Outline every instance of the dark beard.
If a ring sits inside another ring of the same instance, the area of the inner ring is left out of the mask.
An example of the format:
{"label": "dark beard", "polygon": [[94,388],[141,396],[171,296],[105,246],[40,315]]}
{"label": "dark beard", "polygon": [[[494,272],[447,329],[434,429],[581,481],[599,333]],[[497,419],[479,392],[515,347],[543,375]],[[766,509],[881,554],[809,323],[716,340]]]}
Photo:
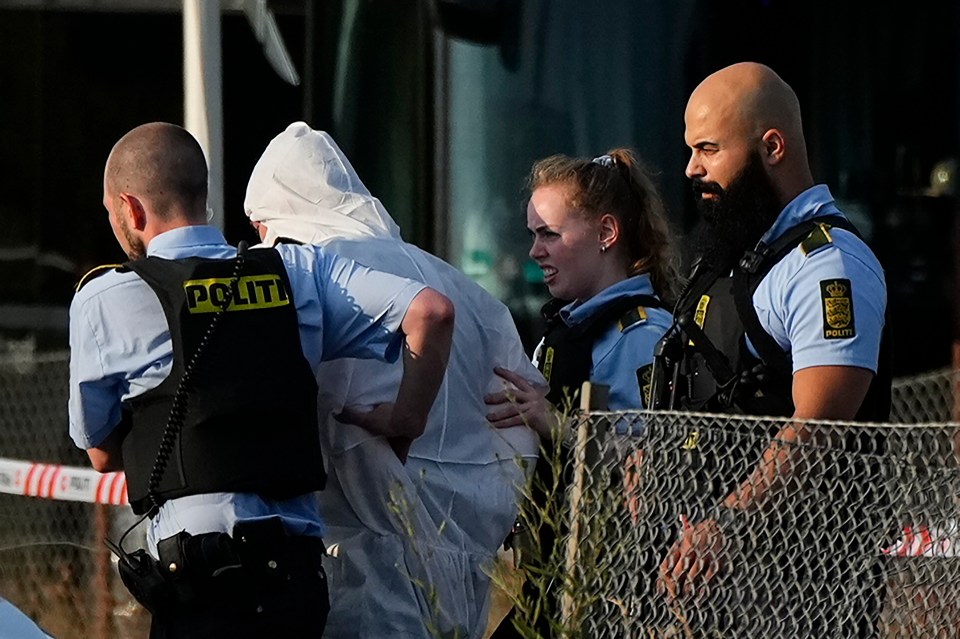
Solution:
{"label": "dark beard", "polygon": [[[695,253],[706,264],[725,273],[736,265],[746,250],[754,248],[765,232],[769,230],[781,211],[781,205],[771,182],[765,173],[759,154],[752,154],[746,165],[724,190],[716,183],[694,180],[692,185],[701,219],[692,234]],[[704,192],[716,194],[716,199],[704,200],[699,196]]]}

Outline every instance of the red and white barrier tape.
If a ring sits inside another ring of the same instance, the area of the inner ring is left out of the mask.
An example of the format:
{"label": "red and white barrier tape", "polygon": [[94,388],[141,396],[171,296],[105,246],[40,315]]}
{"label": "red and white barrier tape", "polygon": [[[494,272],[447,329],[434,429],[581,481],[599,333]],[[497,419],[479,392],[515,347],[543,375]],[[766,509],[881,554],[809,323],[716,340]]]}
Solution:
{"label": "red and white barrier tape", "polygon": [[960,528],[957,521],[947,521],[940,525],[931,525],[905,526],[898,542],[882,551],[885,555],[897,557],[960,557]]}
{"label": "red and white barrier tape", "polygon": [[115,505],[128,505],[125,475],[122,471],[103,474],[91,469],[0,458],[0,493],[14,494],[51,499]]}
{"label": "red and white barrier tape", "polygon": [[[12,494],[51,499],[115,505],[128,505],[128,498],[124,472],[114,472],[103,474],[91,469],[0,458],[0,493]],[[905,526],[900,541],[880,551],[885,555],[903,557],[931,556],[936,557],[960,557],[960,522],[950,521],[941,526]]]}

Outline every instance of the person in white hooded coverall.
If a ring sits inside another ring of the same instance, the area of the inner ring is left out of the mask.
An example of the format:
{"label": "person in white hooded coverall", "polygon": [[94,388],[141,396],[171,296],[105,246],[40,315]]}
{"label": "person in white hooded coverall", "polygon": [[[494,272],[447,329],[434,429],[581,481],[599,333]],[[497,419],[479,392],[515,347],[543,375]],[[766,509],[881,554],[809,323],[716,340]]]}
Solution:
{"label": "person in white hooded coverall", "polygon": [[[324,637],[389,637],[393,638],[482,637],[487,624],[491,562],[515,520],[520,489],[538,454],[538,436],[526,427],[495,429],[486,420],[485,394],[503,390],[503,380],[494,374],[494,367],[510,369],[538,386],[547,384],[527,358],[508,309],[473,281],[442,260],[402,240],[399,229],[381,204],[363,185],[350,163],[329,135],[296,122],[271,141],[254,169],[246,193],[245,212],[267,245],[283,239],[314,244],[377,269],[427,283],[452,299],[456,309],[455,331],[446,377],[428,419],[425,433],[411,444],[405,466],[389,443],[354,425],[330,418],[320,424],[328,475],[327,486],[320,494],[322,513],[328,525],[330,612]],[[364,411],[395,398],[401,367],[358,360],[341,360],[323,364],[319,371],[319,415],[336,415],[345,409]]]}

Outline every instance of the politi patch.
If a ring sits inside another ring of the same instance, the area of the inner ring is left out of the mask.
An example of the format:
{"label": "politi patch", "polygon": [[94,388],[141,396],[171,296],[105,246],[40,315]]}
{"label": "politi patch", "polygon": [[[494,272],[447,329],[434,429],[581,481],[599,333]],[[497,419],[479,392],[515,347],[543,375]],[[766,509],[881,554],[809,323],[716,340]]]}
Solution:
{"label": "politi patch", "polygon": [[852,297],[852,287],[849,279],[830,279],[820,281],[823,316],[823,335],[825,339],[842,339],[851,338],[856,335],[854,317],[854,311]]}
{"label": "politi patch", "polygon": [[651,405],[652,377],[653,369],[652,363],[637,369],[636,373],[641,396],[642,407],[649,409]]}

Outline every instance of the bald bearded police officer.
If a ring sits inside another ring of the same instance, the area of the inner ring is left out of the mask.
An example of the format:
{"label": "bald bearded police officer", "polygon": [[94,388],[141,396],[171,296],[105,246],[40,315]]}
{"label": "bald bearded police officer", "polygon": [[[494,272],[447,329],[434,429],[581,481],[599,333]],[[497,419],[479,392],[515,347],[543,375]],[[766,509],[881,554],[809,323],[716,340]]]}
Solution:
{"label": "bald bearded police officer", "polygon": [[[811,542],[802,532],[814,509],[775,498],[798,468],[790,442],[804,441],[809,435],[801,420],[886,420],[889,414],[890,375],[881,338],[885,328],[886,289],[881,265],[837,207],[826,185],[815,185],[808,165],[797,97],[789,86],[767,66],[742,62],[720,70],[703,81],[690,96],[685,115],[685,139],[692,152],[687,168],[704,221],[698,239],[699,263],[675,314],[677,328],[659,346],[655,383],[660,407],[794,417],[798,421],[768,433],[758,421],[758,431],[731,437],[716,433],[690,433],[676,448],[688,465],[688,490],[700,513],[688,512],[678,539],[663,562],[659,576],[668,598],[675,600],[693,596],[722,605],[723,593],[710,583],[727,569],[718,551],[740,523],[752,516],[787,517],[778,534],[800,535],[786,556],[754,566],[732,566],[757,592],[750,596],[728,592],[729,616],[703,617],[700,621],[740,636],[873,636],[878,600],[874,560],[884,524],[865,513],[883,502],[881,482],[867,459],[883,451],[882,439],[847,441],[857,452],[846,467],[826,470],[843,494],[829,494],[823,515],[852,523],[831,548],[799,548]],[[810,552],[831,558],[811,569]]]}
{"label": "bald bearded police officer", "polygon": [[125,584],[153,613],[151,637],[208,637],[321,636],[327,613],[327,589],[322,567],[322,523],[314,494],[324,482],[317,429],[315,370],[321,360],[347,356],[392,360],[403,350],[404,376],[395,403],[358,417],[358,423],[386,436],[415,437],[421,432],[444,373],[451,338],[453,310],[447,298],[421,284],[376,271],[310,247],[291,246],[237,252],[216,229],[205,225],[207,169],[201,148],[188,132],[172,124],[154,123],[135,128],[118,141],[107,160],[104,179],[104,201],[115,236],[132,261],[83,281],[71,305],[70,432],[98,471],[125,470],[133,510],[151,515],[147,554],[116,547]]}

